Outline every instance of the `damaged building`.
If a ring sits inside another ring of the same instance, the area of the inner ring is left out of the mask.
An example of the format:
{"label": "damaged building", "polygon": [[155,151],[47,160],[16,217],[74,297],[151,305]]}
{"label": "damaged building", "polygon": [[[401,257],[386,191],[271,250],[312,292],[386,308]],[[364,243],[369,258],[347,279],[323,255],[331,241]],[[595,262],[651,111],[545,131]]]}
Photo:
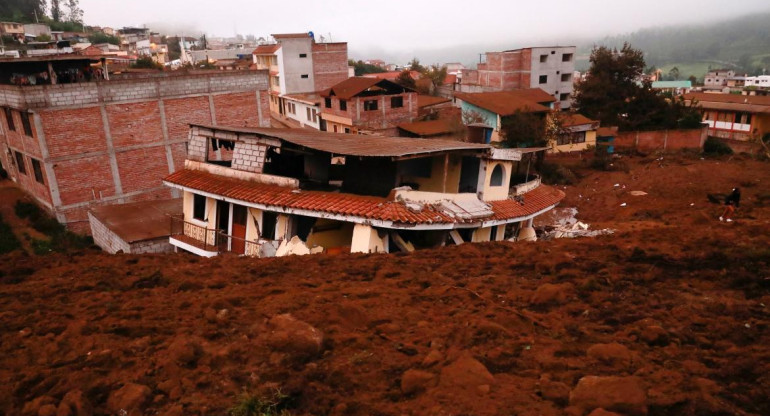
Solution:
{"label": "damaged building", "polygon": [[546,149],[500,149],[484,144],[440,140],[366,136],[301,130],[191,125],[188,159],[183,168],[167,176],[163,182],[183,194],[183,215],[172,218],[170,243],[179,249],[209,257],[225,252],[264,257],[302,252],[395,252],[469,242],[497,241],[510,238],[533,236],[532,219],[554,208],[565,196],[560,190],[541,184],[538,176],[529,171],[521,156]]}

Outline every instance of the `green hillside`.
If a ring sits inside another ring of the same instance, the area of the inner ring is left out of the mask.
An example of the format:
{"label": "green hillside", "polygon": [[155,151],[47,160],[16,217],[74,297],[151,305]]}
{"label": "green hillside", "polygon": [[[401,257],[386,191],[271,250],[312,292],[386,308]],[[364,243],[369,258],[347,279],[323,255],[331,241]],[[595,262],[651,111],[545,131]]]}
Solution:
{"label": "green hillside", "polygon": [[762,74],[764,69],[770,74],[770,16],[770,11],[707,24],[672,26],[644,29],[628,34],[604,38],[596,43],[613,47],[621,47],[624,42],[628,42],[634,47],[644,51],[648,67],[654,65],[666,71],[675,66],[680,70],[681,78],[685,78],[691,75],[701,78],[709,68],[732,68],[738,72],[753,75]]}

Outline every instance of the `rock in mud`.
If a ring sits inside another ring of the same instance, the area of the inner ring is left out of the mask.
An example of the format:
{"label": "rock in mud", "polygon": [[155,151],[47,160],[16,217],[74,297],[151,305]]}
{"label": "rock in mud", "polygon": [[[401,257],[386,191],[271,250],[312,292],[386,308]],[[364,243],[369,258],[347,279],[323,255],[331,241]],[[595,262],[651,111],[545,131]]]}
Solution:
{"label": "rock in mud", "polygon": [[65,395],[59,405],[57,412],[57,416],[91,416],[93,413],[93,407],[81,390],[72,390]]}
{"label": "rock in mud", "polygon": [[37,415],[38,416],[57,416],[57,407],[52,404],[48,404],[43,406],[38,410]]}
{"label": "rock in mud", "polygon": [[422,362],[423,367],[430,367],[440,362],[444,359],[444,355],[438,350],[434,349],[426,356]]}
{"label": "rock in mud", "polygon": [[140,384],[128,383],[118,390],[112,392],[107,401],[107,406],[110,411],[115,414],[120,414],[123,410],[127,416],[137,416],[142,415],[145,406],[151,397],[151,391],[149,387]]}
{"label": "rock in mud", "polygon": [[495,380],[494,377],[483,364],[469,355],[464,355],[452,363],[441,370],[440,381],[440,386],[453,387],[457,387],[465,389],[472,389],[476,390],[480,386],[487,385],[492,386]]}
{"label": "rock in mud", "polygon": [[554,381],[544,377],[539,380],[539,387],[541,396],[545,399],[560,405],[565,405],[569,400],[570,390],[569,386],[562,382]]}
{"label": "rock in mud", "polygon": [[572,289],[572,285],[568,283],[562,284],[555,284],[545,283],[537,288],[537,289],[530,299],[530,303],[534,305],[560,304],[566,301],[569,293]]}
{"label": "rock in mud", "polygon": [[632,363],[633,357],[631,351],[623,345],[618,343],[610,343],[608,344],[595,344],[588,348],[587,353],[588,357],[609,364],[622,368],[626,368]]}
{"label": "rock in mud", "polygon": [[277,315],[270,319],[269,324],[271,330],[268,341],[269,345],[275,349],[304,357],[313,357],[319,355],[322,350],[322,346],[324,337],[322,332],[311,325],[297,319],[290,314]]}
{"label": "rock in mud", "polygon": [[627,377],[607,376],[585,376],[579,380],[577,385],[570,394],[570,405],[580,408],[585,412],[600,408],[607,410],[635,416],[642,416],[647,414],[647,398],[646,391],[643,387],[640,378],[632,376]]}
{"label": "rock in mud", "polygon": [[405,372],[402,376],[401,383],[401,389],[404,394],[412,394],[421,392],[436,385],[436,376],[432,373],[420,370],[410,369]]}
{"label": "rock in mud", "polygon": [[640,339],[646,343],[651,346],[664,346],[669,344],[669,333],[663,328],[654,324],[643,329],[640,334]]}
{"label": "rock in mud", "polygon": [[33,416],[38,415],[39,411],[43,406],[49,405],[53,405],[57,402],[53,397],[49,396],[40,396],[24,404],[22,411],[22,415],[27,416]]}

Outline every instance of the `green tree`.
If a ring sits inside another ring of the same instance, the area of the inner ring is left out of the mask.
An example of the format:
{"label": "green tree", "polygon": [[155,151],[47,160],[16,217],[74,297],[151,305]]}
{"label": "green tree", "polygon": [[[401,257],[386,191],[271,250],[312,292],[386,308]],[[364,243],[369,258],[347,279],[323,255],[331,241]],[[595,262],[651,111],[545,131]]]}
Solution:
{"label": "green tree", "polygon": [[501,133],[503,137],[502,145],[506,147],[523,147],[544,146],[547,144],[546,117],[543,115],[529,112],[525,110],[518,110],[513,114],[502,118]]}
{"label": "green tree", "polygon": [[52,40],[51,36],[50,36],[46,34],[42,34],[38,36],[37,36],[35,40],[35,41],[40,42],[48,42]]}
{"label": "green tree", "polygon": [[12,21],[22,23],[28,23],[35,22],[35,17],[41,19],[45,16],[46,0],[2,0],[0,3],[0,21]]}
{"label": "green tree", "polygon": [[669,72],[669,77],[673,80],[678,80],[680,75],[680,71],[679,71],[678,67],[674,66]]}
{"label": "green tree", "polygon": [[367,64],[360,60],[356,61],[352,60],[349,60],[349,65],[354,67],[355,75],[360,76],[365,74],[386,72],[386,70],[380,67],[375,65]]}
{"label": "green tree", "polygon": [[99,32],[95,32],[90,34],[88,38],[92,44],[98,44],[107,43],[115,45],[120,45],[120,40],[117,36],[112,36]]}
{"label": "green tree", "polygon": [[60,0],[51,0],[51,4],[50,9],[51,17],[55,22],[59,22],[61,21],[62,13],[61,9]]}
{"label": "green tree", "polygon": [[443,84],[447,76],[447,66],[439,66],[434,64],[424,71],[423,75],[429,79],[430,79],[434,87],[439,87]]}
{"label": "green tree", "polygon": [[404,69],[394,81],[398,84],[406,88],[416,89],[416,82],[411,75],[410,70]]}
{"label": "green tree", "polygon": [[81,8],[80,10],[79,4],[79,0],[67,0],[68,17],[68,21],[76,23],[82,24],[83,20],[83,12]]}
{"label": "green tree", "polygon": [[409,69],[420,72],[421,73],[425,72],[426,68],[422,65],[420,63],[419,59],[415,57],[414,57],[410,63],[409,64]]}
{"label": "green tree", "polygon": [[154,69],[163,70],[164,66],[154,61],[153,61],[151,57],[144,57],[137,59],[135,63],[131,65],[131,68],[142,69]]}

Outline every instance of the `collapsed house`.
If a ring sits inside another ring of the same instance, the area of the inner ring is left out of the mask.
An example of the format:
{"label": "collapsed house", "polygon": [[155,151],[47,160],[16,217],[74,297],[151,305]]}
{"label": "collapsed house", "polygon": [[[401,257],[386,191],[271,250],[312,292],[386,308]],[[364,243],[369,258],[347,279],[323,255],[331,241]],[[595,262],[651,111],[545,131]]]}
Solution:
{"label": "collapsed house", "polygon": [[172,218],[170,243],[179,249],[209,258],[225,251],[262,257],[303,252],[395,252],[467,242],[497,241],[516,236],[533,236],[532,219],[555,207],[565,196],[560,190],[540,184],[539,176],[528,172],[528,163],[520,163],[524,154],[546,149],[500,149],[484,144],[440,140],[366,136],[291,129],[250,128],[192,125],[185,167],[164,178],[164,184],[183,192],[183,215]]}

